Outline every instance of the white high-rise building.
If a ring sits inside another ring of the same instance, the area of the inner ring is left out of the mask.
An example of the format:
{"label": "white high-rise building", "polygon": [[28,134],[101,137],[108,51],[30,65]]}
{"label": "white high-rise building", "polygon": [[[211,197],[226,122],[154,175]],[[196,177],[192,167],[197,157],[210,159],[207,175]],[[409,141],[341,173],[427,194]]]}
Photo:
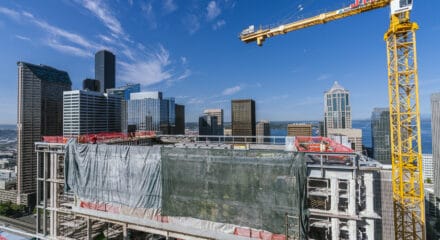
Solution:
{"label": "white high-rise building", "polygon": [[423,167],[422,165],[423,171],[423,176],[425,180],[430,179],[432,182],[434,179],[434,170],[433,155],[431,154],[422,154],[422,159]]}
{"label": "white high-rise building", "polygon": [[329,91],[325,92],[324,98],[324,102],[325,110],[324,108],[325,116],[325,133],[327,136],[327,129],[343,129],[352,127],[351,108],[349,98],[349,91],[344,88],[336,81],[332,87]]}
{"label": "white high-rise building", "polygon": [[431,117],[432,131],[432,150],[434,166],[434,190],[436,197],[440,198],[440,93],[436,93],[431,95],[431,107],[432,113]]}
{"label": "white high-rise building", "polygon": [[107,132],[121,132],[121,98],[116,95],[109,94],[91,91],[74,90],[72,91],[65,91],[63,94],[63,136],[76,136],[84,134],[89,134]]}

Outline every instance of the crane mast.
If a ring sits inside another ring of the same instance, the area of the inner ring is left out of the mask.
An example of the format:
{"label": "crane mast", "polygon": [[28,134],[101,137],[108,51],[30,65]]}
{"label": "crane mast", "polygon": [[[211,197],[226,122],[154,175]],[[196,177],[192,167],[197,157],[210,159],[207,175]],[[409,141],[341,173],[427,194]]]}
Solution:
{"label": "crane mast", "polygon": [[305,28],[329,22],[387,6],[391,7],[390,26],[384,36],[387,51],[388,87],[390,118],[392,174],[395,240],[405,239],[422,240],[426,239],[425,226],[424,191],[422,171],[422,157],[420,123],[420,114],[417,58],[416,49],[416,32],[418,25],[410,20],[410,12],[412,8],[412,0],[356,0],[353,4],[348,7],[272,28],[262,29],[255,30],[254,25],[242,31],[239,38],[245,43],[255,42],[260,46],[268,38]]}

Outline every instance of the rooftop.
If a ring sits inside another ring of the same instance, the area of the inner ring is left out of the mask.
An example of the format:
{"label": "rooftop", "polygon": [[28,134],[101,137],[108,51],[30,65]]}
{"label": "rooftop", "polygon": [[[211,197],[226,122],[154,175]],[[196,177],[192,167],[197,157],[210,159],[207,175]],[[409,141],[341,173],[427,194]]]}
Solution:
{"label": "rooftop", "polygon": [[58,82],[71,85],[72,83],[68,74],[66,71],[59,70],[55,68],[49,66],[43,65],[36,65],[24,62],[17,62],[17,65],[21,65],[26,67],[40,79],[46,81],[54,82]]}
{"label": "rooftop", "polygon": [[336,81],[335,81],[332,87],[328,92],[332,92],[343,91],[348,91]]}

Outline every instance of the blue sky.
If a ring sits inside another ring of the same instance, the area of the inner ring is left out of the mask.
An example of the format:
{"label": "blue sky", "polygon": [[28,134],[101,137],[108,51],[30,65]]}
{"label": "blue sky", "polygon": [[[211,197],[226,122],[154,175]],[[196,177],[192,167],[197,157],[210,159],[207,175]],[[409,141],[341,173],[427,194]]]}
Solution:
{"label": "blue sky", "polygon": [[[383,35],[389,25],[389,9],[385,8],[323,25],[302,30],[267,40],[263,47],[239,42],[238,33],[251,24],[260,25],[283,23],[348,5],[355,0],[336,0],[326,3],[316,0],[161,0],[81,0],[9,1],[0,1],[0,84],[0,123],[16,123],[17,75],[16,61],[46,64],[68,72],[72,80],[74,89],[80,89],[83,78],[94,77],[94,52],[104,48],[112,50],[117,55],[117,86],[132,82],[142,83],[142,90],[160,90],[168,97],[176,97],[176,101],[186,105],[186,121],[195,121],[205,108],[224,108],[226,121],[230,120],[230,100],[238,98],[254,98],[257,108],[257,119],[280,120],[320,120],[323,116],[323,94],[336,80],[351,92],[352,114],[354,119],[369,118],[374,107],[388,106],[386,75],[386,53]],[[421,26],[417,36],[421,109],[422,115],[430,115],[429,95],[440,90],[440,48],[438,43],[440,39],[440,1],[431,0],[416,1],[411,18]]]}

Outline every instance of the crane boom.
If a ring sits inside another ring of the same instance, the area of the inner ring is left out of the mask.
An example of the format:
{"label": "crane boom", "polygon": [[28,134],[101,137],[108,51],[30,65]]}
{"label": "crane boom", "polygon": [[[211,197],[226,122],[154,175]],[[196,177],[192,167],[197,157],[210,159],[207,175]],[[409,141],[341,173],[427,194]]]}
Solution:
{"label": "crane boom", "polygon": [[388,6],[392,0],[377,0],[366,3],[362,5],[358,4],[352,4],[351,6],[341,9],[325,13],[319,15],[283,25],[274,28],[260,29],[254,32],[254,28],[255,27],[251,26],[243,31],[240,35],[240,39],[244,42],[248,43],[256,41],[259,46],[261,46],[266,38],[268,38],[279,35],[309,27],[321,24],[359,14],[361,13]]}
{"label": "crane boom", "polygon": [[391,19],[389,28],[384,37],[387,49],[388,87],[390,118],[390,135],[392,170],[393,201],[395,237],[396,240],[422,240],[426,239],[425,224],[424,193],[424,183],[422,167],[422,157],[420,123],[420,111],[418,83],[418,72],[416,48],[416,32],[418,25],[410,20],[410,12],[414,0],[355,0],[355,3],[348,7],[272,28],[260,29],[255,32],[254,25],[244,30],[240,35],[241,41],[247,43],[256,41],[260,47],[267,38],[340,19],[387,6],[391,6]]}

